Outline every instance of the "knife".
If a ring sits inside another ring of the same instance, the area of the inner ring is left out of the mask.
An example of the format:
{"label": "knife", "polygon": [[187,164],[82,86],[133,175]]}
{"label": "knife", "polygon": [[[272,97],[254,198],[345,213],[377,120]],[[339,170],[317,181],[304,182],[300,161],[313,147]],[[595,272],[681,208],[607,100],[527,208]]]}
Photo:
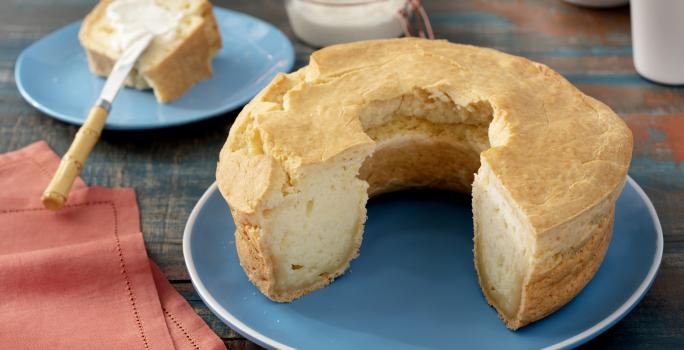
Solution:
{"label": "knife", "polygon": [[58,168],[44,192],[41,198],[44,207],[51,210],[58,210],[62,208],[67,200],[69,192],[75,179],[79,175],[86,160],[99,138],[108,116],[112,103],[138,58],[145,50],[150,43],[154,36],[150,34],[143,34],[134,44],[127,48],[116,62],[109,76],[106,81],[98,99],[90,110],[87,118],[76,134],[74,140],[66,153],[62,158]]}

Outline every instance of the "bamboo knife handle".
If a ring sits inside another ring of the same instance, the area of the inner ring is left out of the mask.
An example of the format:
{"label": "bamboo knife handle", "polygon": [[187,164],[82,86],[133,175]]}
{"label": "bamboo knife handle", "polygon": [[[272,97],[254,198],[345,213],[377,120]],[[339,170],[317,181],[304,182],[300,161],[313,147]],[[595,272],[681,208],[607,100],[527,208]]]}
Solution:
{"label": "bamboo knife handle", "polygon": [[85,122],[80,128],[76,134],[75,138],[67,152],[63,157],[56,172],[44,192],[41,198],[44,207],[51,210],[58,210],[62,208],[67,200],[69,192],[75,179],[80,173],[84,163],[98,140],[105,123],[108,116],[108,110],[102,107],[98,104],[91,109]]}

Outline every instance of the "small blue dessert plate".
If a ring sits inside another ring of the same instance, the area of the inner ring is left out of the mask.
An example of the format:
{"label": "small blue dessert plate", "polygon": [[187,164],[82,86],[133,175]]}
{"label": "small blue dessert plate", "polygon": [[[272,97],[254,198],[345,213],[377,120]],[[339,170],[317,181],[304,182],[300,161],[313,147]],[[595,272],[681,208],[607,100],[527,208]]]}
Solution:
{"label": "small blue dessert plate", "polygon": [[[292,68],[294,61],[294,51],[291,43],[285,35],[273,26],[259,19],[240,13],[215,7],[214,12],[222,38],[223,47],[213,61],[213,74],[210,79],[200,82],[179,99],[167,104],[158,103],[151,90],[143,91],[127,88],[120,91],[104,128],[126,130],[149,129],[169,127],[198,121],[236,109],[246,103],[271,81],[278,72],[287,72]],[[95,76],[89,71],[85,53],[78,40],[80,21],[66,26],[44,37],[24,50],[17,59],[15,77],[18,88],[24,98],[35,107],[50,116],[69,123],[82,124],[104,85],[105,79]]]}
{"label": "small blue dessert plate", "polygon": [[227,205],[214,184],[203,195],[188,218],[183,240],[184,256],[194,287],[209,308],[229,326],[262,346],[279,349],[455,349],[563,349],[578,346],[606,330],[620,320],[642,299],[654,280],[663,252],[662,230],[653,205],[635,181],[629,178],[617,203],[613,237],[601,268],[585,289],[568,304],[548,317],[514,332],[507,329],[484,299],[479,287],[473,265],[472,216],[469,197],[446,192],[417,191],[392,193],[371,199],[368,205],[368,218],[359,257],[352,262],[351,270],[326,287],[290,303],[275,303],[263,296],[249,281],[239,264],[234,242],[234,224]]}

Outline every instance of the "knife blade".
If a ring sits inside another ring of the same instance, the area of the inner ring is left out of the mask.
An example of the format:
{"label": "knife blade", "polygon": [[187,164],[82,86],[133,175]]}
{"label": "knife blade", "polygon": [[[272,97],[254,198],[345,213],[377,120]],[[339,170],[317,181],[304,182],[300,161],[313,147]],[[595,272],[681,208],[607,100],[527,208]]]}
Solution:
{"label": "knife blade", "polygon": [[146,34],[141,36],[134,44],[127,48],[115,64],[105,83],[100,95],[100,100],[104,100],[111,104],[115,98],[134,65],[139,57],[149,45],[154,36],[150,34]]}

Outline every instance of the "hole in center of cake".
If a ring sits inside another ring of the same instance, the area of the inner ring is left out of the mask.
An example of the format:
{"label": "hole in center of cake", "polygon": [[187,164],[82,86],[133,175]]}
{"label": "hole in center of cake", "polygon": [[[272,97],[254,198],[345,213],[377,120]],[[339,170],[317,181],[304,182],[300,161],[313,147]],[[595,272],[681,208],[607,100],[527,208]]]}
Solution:
{"label": "hole in center of cake", "polygon": [[473,177],[480,165],[480,153],[489,148],[488,129],[491,122],[493,113],[491,105],[486,101],[472,103],[464,107],[456,104],[444,95],[436,95],[423,90],[417,90],[414,94],[402,96],[392,100],[372,102],[361,114],[361,120],[367,135],[377,143],[372,155],[365,160],[359,172],[359,178],[369,183],[368,192],[370,196],[410,188],[430,188],[452,190],[466,193],[470,193]]}
{"label": "hole in center of cake", "polygon": [[[498,187],[487,166],[481,167],[480,154],[491,147],[489,136],[490,125],[494,119],[492,105],[486,101],[473,102],[464,106],[458,105],[445,95],[418,89],[414,94],[402,96],[392,100],[371,102],[360,114],[365,133],[376,142],[373,153],[363,161],[357,178],[367,182],[369,196],[411,188],[429,188],[455,191],[474,195],[473,210],[475,225],[475,254],[483,258],[477,264],[480,280],[486,296],[498,306],[499,311],[512,318],[518,312],[521,286],[528,267],[526,245],[523,225],[514,215],[515,209],[509,206],[498,190],[490,189],[484,192],[483,188]],[[495,144],[505,143],[506,130],[498,123],[491,126],[499,137],[490,141]]]}

